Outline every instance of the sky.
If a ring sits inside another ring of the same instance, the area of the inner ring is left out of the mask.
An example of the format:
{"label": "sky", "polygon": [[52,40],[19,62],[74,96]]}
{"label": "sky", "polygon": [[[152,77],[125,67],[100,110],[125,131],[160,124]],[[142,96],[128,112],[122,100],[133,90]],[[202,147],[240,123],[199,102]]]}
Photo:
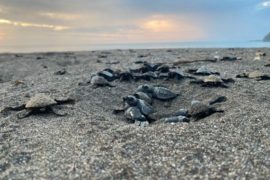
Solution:
{"label": "sky", "polygon": [[68,45],[104,44],[174,42],[201,41],[241,41],[262,39],[270,30],[270,0],[0,0],[0,46],[35,46]]}

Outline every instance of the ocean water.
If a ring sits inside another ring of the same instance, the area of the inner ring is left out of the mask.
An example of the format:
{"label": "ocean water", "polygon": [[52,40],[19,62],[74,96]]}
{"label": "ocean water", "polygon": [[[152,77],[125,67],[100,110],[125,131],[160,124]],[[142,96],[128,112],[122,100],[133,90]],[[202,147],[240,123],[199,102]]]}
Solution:
{"label": "ocean water", "polygon": [[162,43],[147,43],[125,44],[102,44],[80,45],[39,45],[31,46],[27,45],[23,46],[24,45],[18,46],[8,46],[0,45],[0,53],[4,53],[25,52],[49,52],[72,51],[79,51],[102,50],[125,49],[149,49],[172,48],[270,48],[270,42],[256,41],[229,42],[219,42],[221,41],[211,42],[202,41],[200,42],[184,42]]}

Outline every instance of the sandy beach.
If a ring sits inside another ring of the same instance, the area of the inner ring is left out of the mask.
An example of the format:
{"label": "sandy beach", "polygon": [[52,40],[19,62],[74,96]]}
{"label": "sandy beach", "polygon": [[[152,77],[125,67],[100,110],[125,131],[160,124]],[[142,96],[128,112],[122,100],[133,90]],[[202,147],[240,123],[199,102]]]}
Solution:
{"label": "sandy beach", "polygon": [[[53,53],[11,54],[0,54],[0,111],[8,106],[14,106],[22,104],[37,93],[44,93],[56,98],[70,97],[75,99],[76,103],[63,106],[63,111],[67,112],[68,116],[60,117],[51,114],[35,115],[22,119],[17,119],[16,112],[0,113],[0,179],[209,179],[270,179],[270,81],[257,81],[253,79],[238,79],[234,77],[240,73],[258,70],[270,75],[270,67],[264,67],[270,57],[270,48],[251,49],[231,48],[228,49],[164,49],[142,50],[121,50]],[[117,87],[109,87],[93,88],[89,85],[81,86],[77,84],[87,82],[92,74],[105,68],[111,68],[115,70],[127,70],[134,65],[134,62],[140,60],[155,63],[164,62],[170,64],[177,61],[203,60],[213,58],[215,54],[222,56],[240,56],[242,60],[212,62],[204,61],[192,63],[180,64],[179,67],[184,71],[190,68],[197,68],[204,65],[221,73],[224,78],[235,78],[235,83],[229,85],[229,88],[208,88],[189,83],[190,79],[167,81],[163,80],[141,81],[131,83],[115,81],[112,83]],[[158,120],[143,128],[129,122],[121,115],[113,115],[112,110],[122,105],[122,97],[133,93],[139,85],[145,84],[162,85],[181,95],[168,105],[156,100],[153,105],[157,112],[155,117],[160,117],[165,113],[170,114],[182,108],[189,108],[192,100],[207,101],[219,95],[226,96],[228,101],[215,105],[226,112],[217,113],[195,122],[170,124]],[[259,60],[253,60],[258,49],[267,54]],[[64,74],[59,72],[64,69]]]}

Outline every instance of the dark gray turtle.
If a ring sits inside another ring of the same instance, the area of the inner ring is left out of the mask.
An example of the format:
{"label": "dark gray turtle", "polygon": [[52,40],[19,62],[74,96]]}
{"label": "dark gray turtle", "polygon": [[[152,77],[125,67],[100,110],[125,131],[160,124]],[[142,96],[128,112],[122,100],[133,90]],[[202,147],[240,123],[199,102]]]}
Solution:
{"label": "dark gray turtle", "polygon": [[169,74],[167,73],[158,73],[158,78],[161,79],[169,80]]}
{"label": "dark gray turtle", "polygon": [[154,110],[152,106],[145,101],[140,99],[138,99],[134,96],[129,95],[129,96],[124,97],[123,100],[129,107],[138,107],[143,115],[147,116],[155,112],[154,111]]}
{"label": "dark gray turtle", "polygon": [[203,103],[200,101],[192,101],[191,106],[189,113],[191,117],[195,120],[199,120],[211,115],[218,112],[221,113],[225,112],[222,110],[217,110],[216,108]]}
{"label": "dark gray turtle", "polygon": [[134,67],[131,67],[130,70],[130,72],[135,73],[145,73],[151,71],[153,72],[157,70],[157,68],[163,64],[164,63],[155,63],[153,64],[146,61],[137,61],[134,63],[138,64]]}
{"label": "dark gray turtle", "polygon": [[145,64],[143,65],[149,69],[149,71],[153,71],[153,72],[157,70],[162,64],[163,66],[163,63],[150,63],[146,61],[142,64]]}
{"label": "dark gray turtle", "polygon": [[94,75],[93,77],[92,75],[90,82],[93,87],[102,87],[106,86],[111,87],[115,87],[115,86],[111,84],[108,80],[103,77],[98,75]]}
{"label": "dark gray turtle", "polygon": [[125,112],[125,117],[130,120],[134,121],[135,124],[142,127],[150,125],[149,124],[149,123],[146,118],[141,112],[139,108],[135,106],[131,107],[129,107]]}
{"label": "dark gray turtle", "polygon": [[170,66],[166,65],[168,64],[165,64],[161,65],[155,70],[161,73],[169,73],[170,69]]}
{"label": "dark gray turtle", "polygon": [[153,98],[152,100],[151,94],[149,94],[142,92],[137,92],[133,95],[138,99],[139,99],[143,100],[149,104],[152,104],[153,102]]}
{"label": "dark gray turtle", "polygon": [[177,68],[175,69],[170,69],[169,73],[168,74],[168,78],[171,79],[175,79],[179,80],[184,78],[195,79],[197,78],[194,77],[185,75],[183,71],[181,69]]}
{"label": "dark gray turtle", "polygon": [[183,116],[188,117],[189,115],[188,110],[186,109],[182,109],[178,110],[175,114],[174,112],[174,116]]}
{"label": "dark gray turtle", "polygon": [[164,120],[165,123],[174,123],[185,122],[189,122],[189,118],[188,117],[179,115],[180,116],[174,116],[166,118]]}
{"label": "dark gray turtle", "polygon": [[141,80],[145,80],[149,81],[153,79],[157,79],[158,77],[158,75],[154,72],[150,71],[145,73],[139,74],[133,74],[134,78],[136,81]]}
{"label": "dark gray turtle", "polygon": [[180,80],[184,78],[197,79],[194,77],[185,75],[183,71],[181,69],[177,68],[175,69],[170,69],[168,73],[159,73],[158,75],[160,79],[164,79],[168,80],[171,79],[175,79]]}
{"label": "dark gray turtle", "polygon": [[225,96],[218,96],[209,101],[209,105],[213,105],[214,104],[223,102],[227,101],[227,97]]}
{"label": "dark gray turtle", "polygon": [[252,71],[254,72],[247,73],[243,73],[236,76],[236,78],[245,78],[254,79],[258,81],[265,80],[270,80],[270,76],[263,73],[264,72],[258,71]]}
{"label": "dark gray turtle", "polygon": [[152,86],[153,85],[143,84],[145,85],[141,85],[137,88],[137,92],[143,92],[149,94],[151,94],[153,98],[161,100],[170,100],[175,98],[180,94],[177,94],[168,89],[164,87]]}
{"label": "dark gray turtle", "polygon": [[263,65],[266,67],[270,67],[270,58],[267,63],[268,64]]}
{"label": "dark gray turtle", "polygon": [[106,69],[105,69],[97,73],[98,76],[102,76],[103,77],[108,81],[110,82],[115,80],[116,78],[115,72],[112,70],[108,68]]}
{"label": "dark gray turtle", "polygon": [[188,72],[195,75],[207,76],[210,75],[220,75],[220,73],[215,71],[210,70],[207,66],[201,66],[200,68],[196,69],[188,69]]}
{"label": "dark gray turtle", "polygon": [[16,107],[7,107],[3,110],[0,112],[15,111],[23,111],[16,116],[19,118],[25,118],[31,115],[35,114],[48,113],[52,113],[58,116],[64,116],[67,114],[60,114],[58,111],[57,105],[65,104],[68,103],[72,103],[72,105],[75,101],[72,99],[63,99],[59,100],[51,98],[51,97],[41,93],[35,95],[28,101],[26,103]]}
{"label": "dark gray turtle", "polygon": [[240,60],[243,58],[239,57],[234,57],[228,56],[224,56],[219,60],[222,61],[233,61]]}
{"label": "dark gray turtle", "polygon": [[138,64],[138,63],[134,65],[133,65],[129,68],[129,72],[134,73],[145,73],[151,71],[152,69],[145,65],[144,62],[144,60],[142,63]]}
{"label": "dark gray turtle", "polygon": [[60,70],[55,72],[54,75],[63,75],[67,73],[66,69],[64,68]]}
{"label": "dark gray turtle", "polygon": [[124,81],[129,81],[129,82],[135,79],[134,78],[134,77],[132,73],[127,71],[123,72],[120,72],[118,75],[118,77],[121,82]]}
{"label": "dark gray turtle", "polygon": [[[212,75],[209,76],[203,79],[196,80],[189,82],[192,84],[199,84],[203,87],[217,87],[228,88],[228,87],[220,76]],[[226,82],[228,81],[227,79]]]}

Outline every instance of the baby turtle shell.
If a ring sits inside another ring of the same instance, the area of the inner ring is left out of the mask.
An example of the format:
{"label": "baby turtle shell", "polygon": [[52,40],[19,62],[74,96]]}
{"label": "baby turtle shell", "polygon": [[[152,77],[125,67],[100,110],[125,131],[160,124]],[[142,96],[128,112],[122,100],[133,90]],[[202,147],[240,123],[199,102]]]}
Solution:
{"label": "baby turtle shell", "polygon": [[238,78],[243,78],[256,79],[257,81],[264,80],[269,80],[270,78],[270,76],[267,75],[260,71],[252,71],[254,72],[247,73],[243,73],[236,76]]}
{"label": "baby turtle shell", "polygon": [[154,111],[154,110],[152,106],[143,100],[139,99],[138,99],[134,96],[129,95],[129,96],[123,98],[124,102],[131,107],[135,107],[139,108],[141,113],[144,115],[149,115],[155,112]]}
{"label": "baby turtle shell", "polygon": [[146,121],[146,118],[145,117],[141,112],[138,107],[129,107],[125,112],[125,117],[128,119],[135,121]]}
{"label": "baby turtle shell", "polygon": [[[219,75],[219,72],[214,71],[210,69],[206,66],[201,66],[201,67],[196,70],[197,69],[191,70],[189,70],[189,72],[196,75],[207,76],[213,74]],[[194,71],[196,72],[193,72]]]}
{"label": "baby turtle shell", "polygon": [[210,75],[204,79],[204,82],[207,83],[222,83],[223,81],[220,76],[212,75]]}
{"label": "baby turtle shell", "polygon": [[[223,80],[220,76],[212,75],[210,75],[202,80],[201,79],[192,81],[189,83],[194,84],[201,84],[202,87],[219,87],[228,88],[227,84],[226,86]],[[229,80],[228,82],[230,82]]]}
{"label": "baby turtle shell", "polygon": [[159,87],[146,84],[143,85],[139,86],[137,89],[137,91],[146,93],[151,94],[153,98],[161,100],[170,100],[175,98],[179,95],[175,93],[168,89],[164,87]]}
{"label": "baby turtle shell", "polygon": [[168,73],[170,71],[170,67],[168,65],[164,64],[160,66],[159,66],[156,71],[160,72],[161,73]]}
{"label": "baby turtle shell", "polygon": [[175,93],[168,89],[164,87],[154,87],[153,96],[155,98],[161,100],[170,100],[175,98],[179,95]]}
{"label": "baby turtle shell", "polygon": [[188,115],[188,110],[186,109],[181,109],[179,110],[175,113],[173,114],[176,116],[183,116],[187,117]]}
{"label": "baby turtle shell", "polygon": [[91,79],[90,83],[92,83],[90,84],[97,87],[104,86],[115,87],[109,83],[104,77],[98,75],[94,75]]}
{"label": "baby turtle shell", "polygon": [[110,82],[115,80],[116,79],[114,71],[110,69],[105,69],[97,73],[98,76],[102,76],[103,77],[107,80],[110,81]]}
{"label": "baby turtle shell", "polygon": [[127,71],[123,72],[119,73],[118,77],[119,75],[119,79],[122,83],[122,81],[130,81],[134,79],[134,77],[132,73]]}
{"label": "baby turtle shell", "polygon": [[248,75],[248,78],[254,79],[259,78],[265,75],[261,72],[259,71],[252,71],[254,72],[250,72]]}
{"label": "baby turtle shell", "polygon": [[220,112],[225,112],[221,110],[218,110],[214,107],[212,107],[203,103],[199,101],[192,101],[190,110],[189,112],[192,118],[194,118],[196,120],[202,119],[213,114],[213,113]]}
{"label": "baby turtle shell", "polygon": [[145,101],[149,104],[152,104],[153,100],[152,97],[151,97],[147,94],[143,92],[137,92],[133,95],[137,98]]}
{"label": "baby turtle shell", "polygon": [[37,94],[31,98],[30,99],[27,103],[26,102],[25,108],[38,108],[54,105],[58,104],[57,103],[55,100],[48,96],[44,94],[40,93],[38,94]]}

